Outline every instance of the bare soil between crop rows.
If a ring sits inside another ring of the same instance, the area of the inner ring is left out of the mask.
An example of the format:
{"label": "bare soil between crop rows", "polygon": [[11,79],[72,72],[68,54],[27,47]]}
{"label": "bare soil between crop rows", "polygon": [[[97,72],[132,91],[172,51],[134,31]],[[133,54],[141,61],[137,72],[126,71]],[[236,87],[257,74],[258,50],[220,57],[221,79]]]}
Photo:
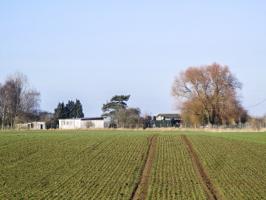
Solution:
{"label": "bare soil between crop rows", "polygon": [[208,200],[218,200],[222,199],[218,191],[215,187],[208,175],[207,171],[206,171],[201,162],[190,140],[184,135],[181,136],[182,141],[185,145],[186,146],[192,161],[194,170],[195,170],[206,193],[207,197]]}
{"label": "bare soil between crop rows", "polygon": [[156,147],[157,136],[153,136],[148,138],[149,142],[149,145],[145,161],[145,165],[144,165],[140,179],[133,192],[130,199],[133,200],[145,200],[148,192],[149,182],[149,180],[152,168],[153,161],[155,157]]}

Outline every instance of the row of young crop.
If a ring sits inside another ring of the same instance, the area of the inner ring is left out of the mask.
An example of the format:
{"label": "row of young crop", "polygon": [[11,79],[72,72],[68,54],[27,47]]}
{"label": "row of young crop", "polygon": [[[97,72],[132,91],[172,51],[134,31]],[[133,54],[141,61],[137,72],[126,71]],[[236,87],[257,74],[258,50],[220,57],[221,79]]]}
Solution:
{"label": "row of young crop", "polygon": [[[0,190],[0,197],[7,199],[18,198],[27,198],[40,197],[43,192],[51,189],[56,181],[60,179],[61,174],[67,173],[71,171],[71,167],[75,162],[80,161],[79,155],[84,149],[91,148],[96,144],[107,139],[108,138],[97,137],[93,137],[93,139],[80,136],[81,137],[67,137],[69,136],[61,137],[55,136],[49,139],[45,138],[31,139],[30,137],[29,140],[22,143],[24,144],[19,143],[15,149],[14,145],[10,145],[9,151],[13,153],[14,157],[23,157],[15,162],[9,163],[9,153],[5,156],[1,155],[1,160],[7,160],[7,164],[1,164],[0,168],[1,174],[1,182],[2,186]],[[29,153],[32,149],[38,150],[33,154]]]}
{"label": "row of young crop", "polygon": [[129,199],[134,188],[139,178],[141,171],[141,167],[144,161],[144,160],[148,145],[146,136],[140,136],[136,137],[128,136],[121,136],[114,139],[108,144],[99,147],[91,154],[84,154],[84,158],[81,166],[77,167],[73,172],[67,176],[63,177],[58,186],[47,198],[58,199],[64,198],[69,199],[73,198],[78,199]]}
{"label": "row of young crop", "polygon": [[6,147],[13,144],[17,143],[21,143],[25,140],[29,140],[28,139],[27,137],[23,137],[22,135],[22,138],[20,133],[18,138],[18,134],[12,133],[13,134],[8,134],[4,132],[0,133],[0,151]]}
{"label": "row of young crop", "polygon": [[[48,149],[50,145],[58,144],[61,145],[66,141],[70,140],[71,138],[75,138],[75,136],[73,135],[63,135],[65,136],[53,134],[55,135],[53,135],[43,134],[45,133],[39,134],[32,134],[28,133],[30,134],[14,134],[0,135],[0,139],[3,140],[2,139],[6,141],[6,144],[0,144],[0,166],[3,167],[9,167],[14,166],[19,163],[24,161],[22,160],[27,159],[29,159],[29,156],[34,156],[34,154],[37,154]],[[10,139],[10,141],[7,140]]]}
{"label": "row of young crop", "polygon": [[248,142],[203,136],[191,136],[190,138],[204,166],[208,172],[210,177],[224,198],[225,199],[266,199],[266,145]]}
{"label": "row of young crop", "polygon": [[150,179],[148,199],[153,200],[160,200],[191,199],[206,199],[206,197],[195,171],[194,171],[190,157],[185,146],[181,141],[180,137],[174,135],[170,136],[164,135],[166,136],[159,136],[157,140],[157,148],[156,157],[153,164],[153,168],[152,173]]}

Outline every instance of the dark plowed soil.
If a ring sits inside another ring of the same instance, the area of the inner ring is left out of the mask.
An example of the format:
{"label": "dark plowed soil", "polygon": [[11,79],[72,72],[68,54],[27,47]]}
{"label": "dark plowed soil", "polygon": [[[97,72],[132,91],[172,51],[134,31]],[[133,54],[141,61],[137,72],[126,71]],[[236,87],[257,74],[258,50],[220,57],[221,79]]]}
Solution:
{"label": "dark plowed soil", "polygon": [[213,184],[201,162],[195,150],[194,149],[192,144],[188,138],[184,135],[181,136],[183,142],[186,146],[192,161],[193,165],[194,168],[199,177],[199,178],[209,200],[218,200],[222,199],[218,191]]}
{"label": "dark plowed soil", "polygon": [[155,136],[153,136],[148,138],[149,140],[149,145],[146,157],[146,161],[142,171],[142,175],[141,175],[139,183],[136,186],[132,194],[131,199],[132,200],[143,200],[146,198],[148,191],[149,182],[149,178],[151,173],[152,168],[152,164],[155,156],[156,144],[157,137]]}

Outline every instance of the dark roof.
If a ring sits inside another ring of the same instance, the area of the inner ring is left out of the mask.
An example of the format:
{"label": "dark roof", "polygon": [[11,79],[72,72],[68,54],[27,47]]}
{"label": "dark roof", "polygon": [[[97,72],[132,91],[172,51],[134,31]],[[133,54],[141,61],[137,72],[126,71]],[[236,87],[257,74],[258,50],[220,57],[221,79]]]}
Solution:
{"label": "dark roof", "polygon": [[103,120],[105,118],[101,117],[93,117],[91,118],[84,118],[80,119],[85,121],[86,120],[90,121],[88,120]]}
{"label": "dark roof", "polygon": [[157,117],[160,116],[167,118],[181,118],[180,114],[176,114],[172,113],[173,114],[169,113],[161,113],[157,115]]}

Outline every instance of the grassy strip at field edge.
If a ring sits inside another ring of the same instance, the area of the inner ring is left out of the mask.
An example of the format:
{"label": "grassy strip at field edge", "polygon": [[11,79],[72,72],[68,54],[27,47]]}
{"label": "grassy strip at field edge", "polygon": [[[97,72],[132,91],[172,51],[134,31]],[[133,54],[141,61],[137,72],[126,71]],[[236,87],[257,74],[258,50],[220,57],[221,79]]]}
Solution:
{"label": "grassy strip at field edge", "polygon": [[220,131],[214,132],[199,131],[196,131],[192,132],[182,132],[181,131],[182,135],[195,136],[204,136],[221,138],[229,140],[243,141],[252,143],[265,144],[266,144],[266,132],[258,132],[260,133],[254,132],[218,132]]}
{"label": "grassy strip at field edge", "polygon": [[213,200],[217,200],[222,199],[221,196],[218,191],[215,187],[208,175],[208,174],[201,163],[201,162],[196,152],[193,147],[192,143],[189,140],[185,135],[182,135],[181,138],[183,142],[185,145],[186,146],[191,158],[193,166],[201,181],[203,188],[205,191],[207,195],[208,199]]}

